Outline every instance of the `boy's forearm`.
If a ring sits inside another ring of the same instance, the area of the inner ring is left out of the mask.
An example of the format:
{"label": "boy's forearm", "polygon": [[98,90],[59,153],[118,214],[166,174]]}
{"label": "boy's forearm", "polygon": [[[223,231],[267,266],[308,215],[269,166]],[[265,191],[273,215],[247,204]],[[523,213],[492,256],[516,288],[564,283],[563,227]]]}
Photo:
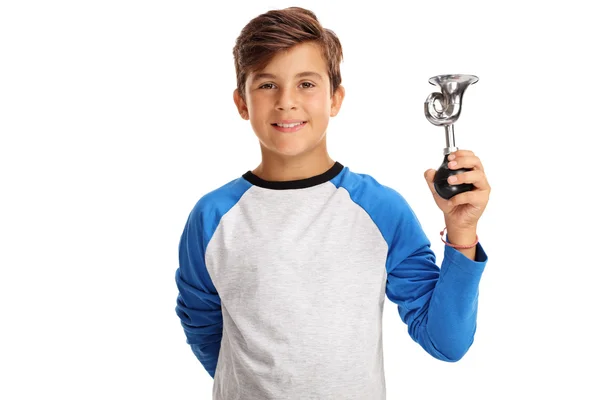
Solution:
{"label": "boy's forearm", "polygon": [[444,264],[442,269],[447,269],[442,280],[437,284],[428,308],[427,335],[433,347],[451,361],[455,361],[461,358],[467,351],[473,340],[476,326],[478,303],[478,288],[482,272],[481,266],[465,265],[458,264],[455,259]]}

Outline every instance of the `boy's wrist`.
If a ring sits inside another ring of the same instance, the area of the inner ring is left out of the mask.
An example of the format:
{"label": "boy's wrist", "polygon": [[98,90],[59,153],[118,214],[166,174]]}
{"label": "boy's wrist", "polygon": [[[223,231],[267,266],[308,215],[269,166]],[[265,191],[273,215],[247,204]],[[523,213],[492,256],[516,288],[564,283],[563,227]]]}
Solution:
{"label": "boy's wrist", "polygon": [[476,241],[477,237],[476,229],[464,230],[454,230],[450,228],[447,228],[447,233],[448,241],[453,244],[458,245],[471,245]]}

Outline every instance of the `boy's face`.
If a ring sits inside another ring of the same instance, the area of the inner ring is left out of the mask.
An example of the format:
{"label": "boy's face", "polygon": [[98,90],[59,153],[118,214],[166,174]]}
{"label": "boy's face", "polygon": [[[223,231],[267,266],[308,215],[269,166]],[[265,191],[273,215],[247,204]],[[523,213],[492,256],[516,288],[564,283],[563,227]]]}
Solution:
{"label": "boy's face", "polygon": [[[314,44],[309,42],[297,45],[287,51],[276,55],[264,69],[252,74],[246,80],[245,102],[234,89],[234,100],[242,118],[249,120],[263,148],[274,155],[282,156],[294,156],[310,152],[325,144],[324,138],[330,117],[337,115],[344,97],[344,88],[340,86],[334,96],[330,96],[330,82],[325,61],[321,55],[320,48]],[[304,124],[299,128],[279,128],[273,124],[282,123],[287,120],[299,121]],[[299,75],[305,73],[311,74]]]}

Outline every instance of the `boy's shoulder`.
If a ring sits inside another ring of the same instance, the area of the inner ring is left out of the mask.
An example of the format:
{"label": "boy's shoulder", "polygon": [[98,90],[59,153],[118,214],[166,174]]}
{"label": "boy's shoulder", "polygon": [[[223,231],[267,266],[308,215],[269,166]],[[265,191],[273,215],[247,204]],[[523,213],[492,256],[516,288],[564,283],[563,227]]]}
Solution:
{"label": "boy's shoulder", "polygon": [[348,191],[351,200],[365,211],[379,229],[389,246],[397,243],[395,239],[402,232],[415,239],[422,231],[420,223],[414,211],[404,196],[397,190],[381,182],[368,173],[356,173],[349,171],[340,179],[340,185]]}
{"label": "boy's shoulder", "polygon": [[193,207],[192,214],[202,214],[216,216],[216,214],[223,214],[234,205],[241,197],[252,185],[247,181],[241,177],[237,177],[220,186],[202,195]]}
{"label": "boy's shoulder", "polygon": [[400,209],[406,208],[408,204],[407,200],[399,191],[388,185],[383,183],[372,175],[367,173],[354,172],[346,167],[343,175],[336,186],[340,186],[347,190],[350,194],[351,198],[359,203],[366,203],[372,208],[381,208],[400,207]]}

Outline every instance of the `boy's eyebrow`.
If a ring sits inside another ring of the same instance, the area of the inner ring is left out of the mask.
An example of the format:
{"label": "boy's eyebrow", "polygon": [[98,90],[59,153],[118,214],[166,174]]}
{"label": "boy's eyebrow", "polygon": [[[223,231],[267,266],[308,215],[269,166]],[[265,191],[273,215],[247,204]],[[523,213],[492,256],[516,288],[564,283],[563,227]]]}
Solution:
{"label": "boy's eyebrow", "polygon": [[[308,71],[307,71],[296,74],[296,78],[311,77],[313,77],[320,80],[323,80],[322,76],[316,72]],[[266,79],[276,79],[276,76],[272,74],[268,73],[258,73],[253,76],[253,80],[257,80],[265,78]]]}

